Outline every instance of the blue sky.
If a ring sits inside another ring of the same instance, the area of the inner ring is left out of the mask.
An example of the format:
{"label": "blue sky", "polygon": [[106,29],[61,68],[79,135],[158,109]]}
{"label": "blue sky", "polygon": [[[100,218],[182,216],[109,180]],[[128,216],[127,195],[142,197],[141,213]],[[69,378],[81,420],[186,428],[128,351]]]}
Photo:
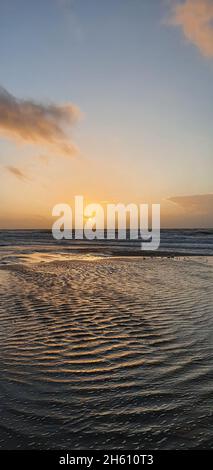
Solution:
{"label": "blue sky", "polygon": [[[183,27],[170,24],[172,8],[185,2],[146,0],[47,0],[43,1],[9,0],[0,0],[0,31],[1,85],[16,98],[32,100],[36,102],[75,103],[84,115],[71,131],[70,137],[79,147],[81,156],[76,159],[67,159],[47,156],[48,163],[44,165],[38,157],[47,152],[34,146],[20,145],[2,131],[0,140],[1,184],[2,200],[4,204],[1,217],[10,225],[10,219],[17,223],[16,214],[25,225],[27,219],[41,214],[47,220],[53,204],[72,197],[76,193],[84,194],[89,201],[113,200],[127,202],[161,202],[165,208],[165,225],[185,225],[189,217],[192,225],[212,224],[211,214],[199,215],[186,213],[187,208],[167,203],[168,198],[212,193],[213,111],[213,62],[211,54],[205,55],[201,47],[186,38]],[[28,176],[25,182],[4,168],[13,166]],[[41,190],[45,199],[45,186],[48,193],[45,204],[34,202]],[[26,204],[26,195],[32,206]],[[198,0],[201,4],[210,0]],[[8,205],[8,216],[4,205]],[[10,184],[14,188],[11,195]],[[28,177],[32,184],[26,183]]]}

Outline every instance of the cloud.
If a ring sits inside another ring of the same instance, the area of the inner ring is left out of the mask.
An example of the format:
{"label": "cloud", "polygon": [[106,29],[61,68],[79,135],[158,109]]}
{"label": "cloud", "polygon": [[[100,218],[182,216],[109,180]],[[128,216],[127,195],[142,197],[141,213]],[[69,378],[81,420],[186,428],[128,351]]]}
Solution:
{"label": "cloud", "polygon": [[72,128],[78,120],[80,116],[80,112],[78,108],[71,104],[62,105],[48,104],[42,104],[29,100],[21,100],[16,98],[6,91],[4,88],[0,87],[0,135],[22,144],[29,144],[47,149],[50,154],[66,156],[72,156],[77,153],[77,149],[68,137],[65,131],[66,127]]}
{"label": "cloud", "polygon": [[7,166],[5,167],[8,172],[9,172],[14,176],[20,180],[25,181],[30,179],[23,171],[16,167],[12,166]]}
{"label": "cloud", "polygon": [[37,158],[39,161],[46,165],[48,164],[49,160],[49,156],[47,155],[38,155]]}
{"label": "cloud", "polygon": [[185,211],[198,215],[212,215],[213,207],[213,194],[205,194],[201,195],[183,196],[171,197],[167,199],[167,200],[178,205],[180,207]]}
{"label": "cloud", "polygon": [[172,14],[170,20],[170,24],[176,25],[181,27],[186,38],[190,42],[197,46],[203,55],[207,57],[213,57],[213,0],[186,0],[180,3],[175,2]]}

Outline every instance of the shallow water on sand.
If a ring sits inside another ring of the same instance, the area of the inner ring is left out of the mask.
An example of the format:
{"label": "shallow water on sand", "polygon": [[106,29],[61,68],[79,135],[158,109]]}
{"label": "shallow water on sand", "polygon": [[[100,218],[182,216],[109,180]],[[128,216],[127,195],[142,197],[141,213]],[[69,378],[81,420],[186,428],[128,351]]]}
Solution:
{"label": "shallow water on sand", "polygon": [[213,435],[211,410],[213,402],[211,390],[212,370],[212,317],[213,303],[212,284],[213,264],[209,258],[184,259],[148,258],[109,259],[89,257],[80,259],[39,263],[22,263],[3,267],[0,271],[0,442],[1,448],[70,448],[170,449],[211,448]]}

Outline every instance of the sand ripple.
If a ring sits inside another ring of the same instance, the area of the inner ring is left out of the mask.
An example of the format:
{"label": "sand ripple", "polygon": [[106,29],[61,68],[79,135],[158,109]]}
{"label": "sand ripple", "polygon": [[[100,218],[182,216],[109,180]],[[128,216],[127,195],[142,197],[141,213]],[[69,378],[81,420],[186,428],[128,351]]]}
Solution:
{"label": "sand ripple", "polygon": [[1,411],[0,442],[2,448],[134,448],[164,449],[179,448],[210,448],[212,440],[211,420],[210,411],[212,407],[211,380],[212,374],[212,265],[205,260],[145,259],[95,259],[91,260],[56,262],[25,266],[19,265],[0,270],[0,325],[1,357],[0,402]]}

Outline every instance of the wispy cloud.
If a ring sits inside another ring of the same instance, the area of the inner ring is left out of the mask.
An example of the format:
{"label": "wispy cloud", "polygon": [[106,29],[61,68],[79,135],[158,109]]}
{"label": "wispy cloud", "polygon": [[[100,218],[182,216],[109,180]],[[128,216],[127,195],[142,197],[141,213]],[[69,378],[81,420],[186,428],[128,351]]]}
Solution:
{"label": "wispy cloud", "polygon": [[42,147],[48,150],[50,154],[66,156],[73,156],[78,150],[68,137],[65,130],[67,126],[70,130],[80,117],[80,112],[78,108],[71,104],[60,105],[50,104],[43,104],[28,100],[17,99],[5,90],[4,88],[0,87],[0,135],[8,138],[16,142]]}
{"label": "wispy cloud", "polygon": [[198,215],[201,214],[212,214],[213,210],[213,194],[203,194],[199,195],[183,196],[172,197],[168,198],[168,202],[169,201],[176,204],[182,208],[184,210],[190,213],[193,213]]}
{"label": "wispy cloud", "polygon": [[207,57],[213,57],[213,0],[184,0],[184,2],[177,1],[175,0],[172,12],[170,19],[170,23],[177,26],[181,27],[185,36],[187,40],[197,46],[203,55]]}
{"label": "wispy cloud", "polygon": [[48,164],[49,160],[49,156],[47,155],[38,155],[37,158],[39,161],[46,165]]}
{"label": "wispy cloud", "polygon": [[12,166],[6,166],[5,169],[14,176],[20,180],[25,181],[31,180],[30,179],[23,171],[16,167]]}

